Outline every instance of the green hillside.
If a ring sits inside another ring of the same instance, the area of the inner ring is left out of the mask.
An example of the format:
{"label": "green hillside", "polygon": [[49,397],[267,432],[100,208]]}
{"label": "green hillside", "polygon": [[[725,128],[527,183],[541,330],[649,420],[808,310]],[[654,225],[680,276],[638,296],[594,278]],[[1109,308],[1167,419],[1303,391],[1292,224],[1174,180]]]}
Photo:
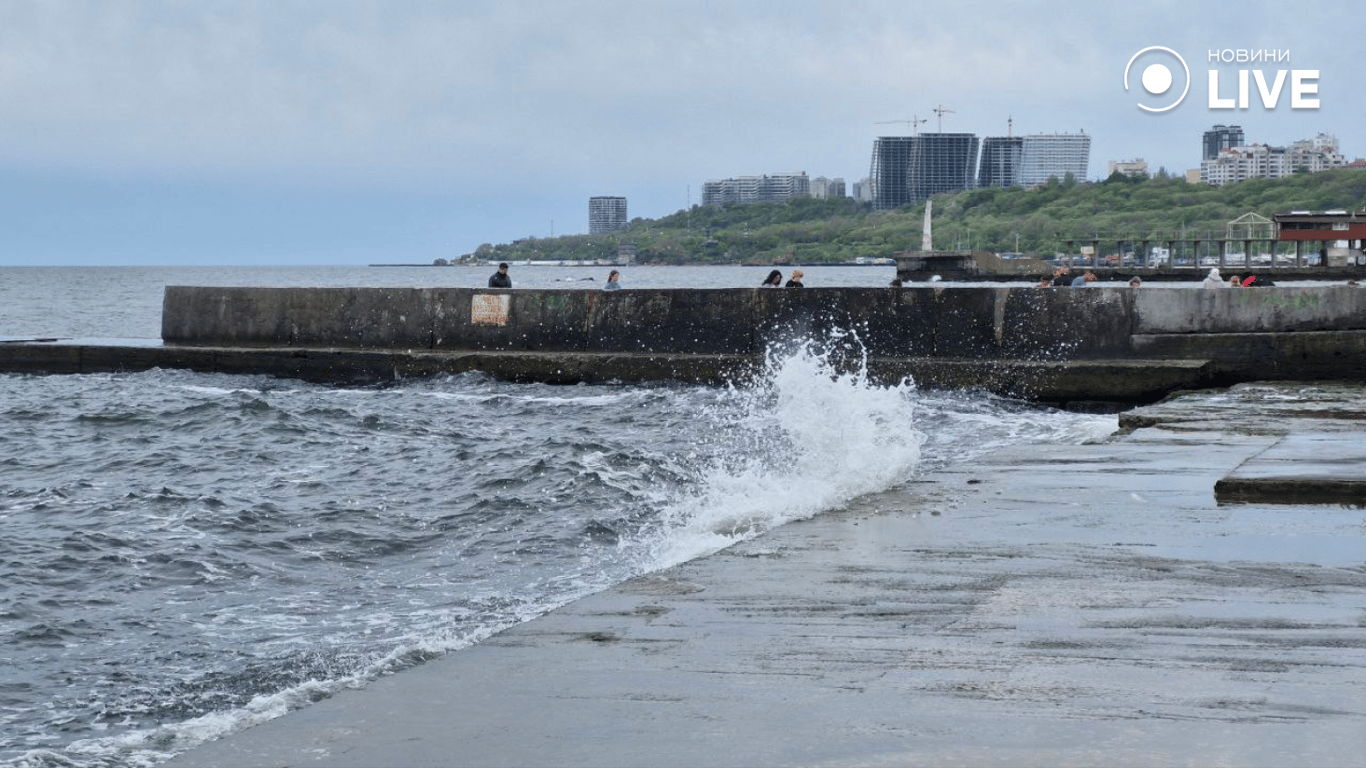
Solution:
{"label": "green hillside", "polygon": [[[934,197],[935,248],[1025,252],[1047,255],[1067,250],[1067,240],[1168,239],[1175,233],[1223,233],[1227,223],[1250,212],[1266,217],[1295,210],[1366,210],[1366,171],[1339,170],[1272,180],[1252,180],[1217,188],[1169,177],[1135,179],[1117,174],[1098,184],[1053,180],[1042,188],[988,188]],[[924,203],[892,211],[876,211],[849,198],[831,199],[800,198],[785,202],[699,206],[654,220],[634,219],[628,229],[608,235],[532,238],[504,245],[484,244],[472,256],[491,260],[614,259],[620,243],[635,243],[638,263],[680,264],[701,263],[819,263],[883,257],[920,247]]]}

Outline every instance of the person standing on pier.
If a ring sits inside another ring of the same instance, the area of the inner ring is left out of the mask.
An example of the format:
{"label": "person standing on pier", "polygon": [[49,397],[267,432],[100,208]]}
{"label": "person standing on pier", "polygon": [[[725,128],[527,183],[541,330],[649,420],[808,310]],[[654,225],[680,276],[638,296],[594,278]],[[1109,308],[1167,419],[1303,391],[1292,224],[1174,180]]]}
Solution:
{"label": "person standing on pier", "polygon": [[507,263],[500,263],[496,272],[489,278],[488,287],[493,288],[512,288],[512,283],[508,272],[509,266]]}
{"label": "person standing on pier", "polygon": [[622,287],[619,281],[620,274],[618,270],[611,270],[609,274],[606,282],[603,287],[603,290],[618,290]]}
{"label": "person standing on pier", "polygon": [[803,274],[802,270],[794,270],[792,273],[790,278],[784,286],[788,288],[804,288],[802,280]]}
{"label": "person standing on pier", "polygon": [[761,286],[766,288],[770,287],[774,288],[782,286],[782,273],[778,270],[775,269],[770,272],[761,285]]}

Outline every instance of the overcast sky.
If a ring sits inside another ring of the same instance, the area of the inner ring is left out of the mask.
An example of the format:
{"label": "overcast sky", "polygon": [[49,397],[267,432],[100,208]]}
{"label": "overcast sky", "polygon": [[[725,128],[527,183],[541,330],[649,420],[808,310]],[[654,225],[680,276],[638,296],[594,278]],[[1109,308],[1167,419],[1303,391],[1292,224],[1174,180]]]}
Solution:
{"label": "overcast sky", "polygon": [[[1140,158],[1174,173],[1199,166],[1201,133],[1217,123],[1241,124],[1249,142],[1283,145],[1321,133],[1335,134],[1349,159],[1366,156],[1360,6],[1346,0],[1109,3],[864,0],[757,2],[610,0],[295,1],[0,0],[0,264],[324,264],[423,263],[468,253],[481,243],[587,232],[589,196],[625,195],[631,217],[661,217],[698,202],[705,179],[797,171],[854,182],[866,176],[875,137],[907,134],[912,118],[927,120],[918,130],[1005,135],[1009,118],[1015,134],[1086,131],[1092,138],[1089,178],[1104,178],[1108,161]],[[1292,108],[1289,73],[1273,110],[1265,107],[1252,78],[1248,108],[1210,109],[1209,70],[1220,72],[1219,98],[1237,98],[1238,69],[1263,70],[1268,88],[1279,70],[1316,70],[1318,109]],[[1209,52],[1288,51],[1288,61],[1211,63]],[[1144,91],[1140,76],[1155,62],[1175,73],[1172,87],[1161,95]],[[1188,78],[1168,51],[1150,51],[1123,76],[1133,54],[1152,45],[1170,48],[1190,69],[1189,93],[1170,111],[1148,112],[1175,103]]]}

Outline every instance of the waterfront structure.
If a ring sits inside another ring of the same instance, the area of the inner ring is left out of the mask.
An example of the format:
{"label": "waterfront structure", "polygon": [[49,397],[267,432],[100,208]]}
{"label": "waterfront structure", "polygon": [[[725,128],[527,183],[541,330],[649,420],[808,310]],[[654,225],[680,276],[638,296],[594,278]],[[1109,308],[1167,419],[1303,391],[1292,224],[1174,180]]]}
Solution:
{"label": "waterfront structure", "polygon": [[1064,133],[1054,134],[1036,134],[1023,137],[1022,157],[1018,183],[1026,187],[1046,184],[1051,177],[1062,181],[1069,174],[1078,181],[1085,180],[1088,174],[1091,137],[1083,132],[1073,134]]}
{"label": "waterfront structure", "polygon": [[982,140],[980,162],[977,180],[977,187],[1008,187],[1018,185],[1023,155],[1024,137],[988,137]]}
{"label": "waterfront structure", "polygon": [[589,198],[589,235],[596,235],[605,234],[625,229],[629,221],[627,213],[627,201],[626,197],[599,196]]}
{"label": "waterfront structure", "polygon": [[702,184],[702,205],[718,205],[729,203],[773,202],[811,194],[811,182],[805,171],[796,173],[783,173],[767,175],[734,177],[720,180],[708,180]]}
{"label": "waterfront structure", "polygon": [[870,171],[873,187],[873,200],[875,208],[882,210],[898,208],[941,193],[973,189],[979,149],[979,137],[969,133],[925,133],[909,137],[880,137],[875,141]]}
{"label": "waterfront structure", "polygon": [[1363,263],[1366,259],[1366,212],[1350,212],[1341,210],[1318,213],[1302,211],[1274,215],[1279,242],[1295,242],[1295,264],[1303,263],[1306,255],[1305,243],[1318,242],[1320,262],[1332,267]]}
{"label": "waterfront structure", "polygon": [[1220,152],[1235,147],[1243,146],[1245,142],[1243,129],[1239,126],[1233,125],[1215,125],[1211,130],[1204,133],[1202,139],[1202,160],[1212,160],[1218,157]]}
{"label": "waterfront structure", "polygon": [[1299,173],[1312,173],[1346,166],[1345,158],[1338,150],[1337,137],[1319,133],[1315,138],[1298,141],[1287,147],[1278,147],[1260,144],[1232,147],[1220,150],[1215,157],[1201,161],[1201,181],[1216,186],[1257,178],[1277,179]]}

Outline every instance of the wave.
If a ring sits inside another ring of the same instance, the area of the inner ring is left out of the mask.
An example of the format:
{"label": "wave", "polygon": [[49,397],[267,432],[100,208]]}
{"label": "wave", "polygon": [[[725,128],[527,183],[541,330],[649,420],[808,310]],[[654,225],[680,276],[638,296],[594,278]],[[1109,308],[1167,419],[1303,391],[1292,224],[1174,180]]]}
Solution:
{"label": "wave", "polygon": [[[510,385],[472,374],[406,382],[381,389],[339,390],[286,382],[168,372],[99,379],[102,398],[136,415],[141,392],[168,421],[161,436],[143,422],[127,427],[128,435],[150,434],[151,446],[131,452],[185,472],[147,480],[135,473],[155,470],[131,459],[129,479],[101,477],[102,453],[75,454],[117,498],[97,508],[116,526],[146,526],[168,552],[151,557],[131,535],[120,543],[83,535],[89,562],[110,572],[68,570],[113,585],[125,566],[134,581],[112,591],[119,600],[160,585],[171,591],[158,596],[188,639],[122,660],[134,683],[90,679],[80,683],[109,695],[97,708],[64,693],[62,720],[24,727],[82,735],[62,748],[29,749],[16,766],[152,765],[176,753],[475,642],[626,579],[686,561],[912,480],[925,466],[957,461],[991,447],[1029,441],[1081,440],[1113,429],[1115,418],[1056,413],[978,393],[923,393],[909,380],[883,385],[870,380],[852,333],[772,348],[759,377],[727,387]],[[40,485],[11,500],[11,510],[41,502],[80,506],[87,488],[56,499]],[[57,638],[65,627],[34,615],[30,624]],[[146,631],[166,635],[162,618],[148,616]],[[212,456],[233,458],[215,470]]]}

